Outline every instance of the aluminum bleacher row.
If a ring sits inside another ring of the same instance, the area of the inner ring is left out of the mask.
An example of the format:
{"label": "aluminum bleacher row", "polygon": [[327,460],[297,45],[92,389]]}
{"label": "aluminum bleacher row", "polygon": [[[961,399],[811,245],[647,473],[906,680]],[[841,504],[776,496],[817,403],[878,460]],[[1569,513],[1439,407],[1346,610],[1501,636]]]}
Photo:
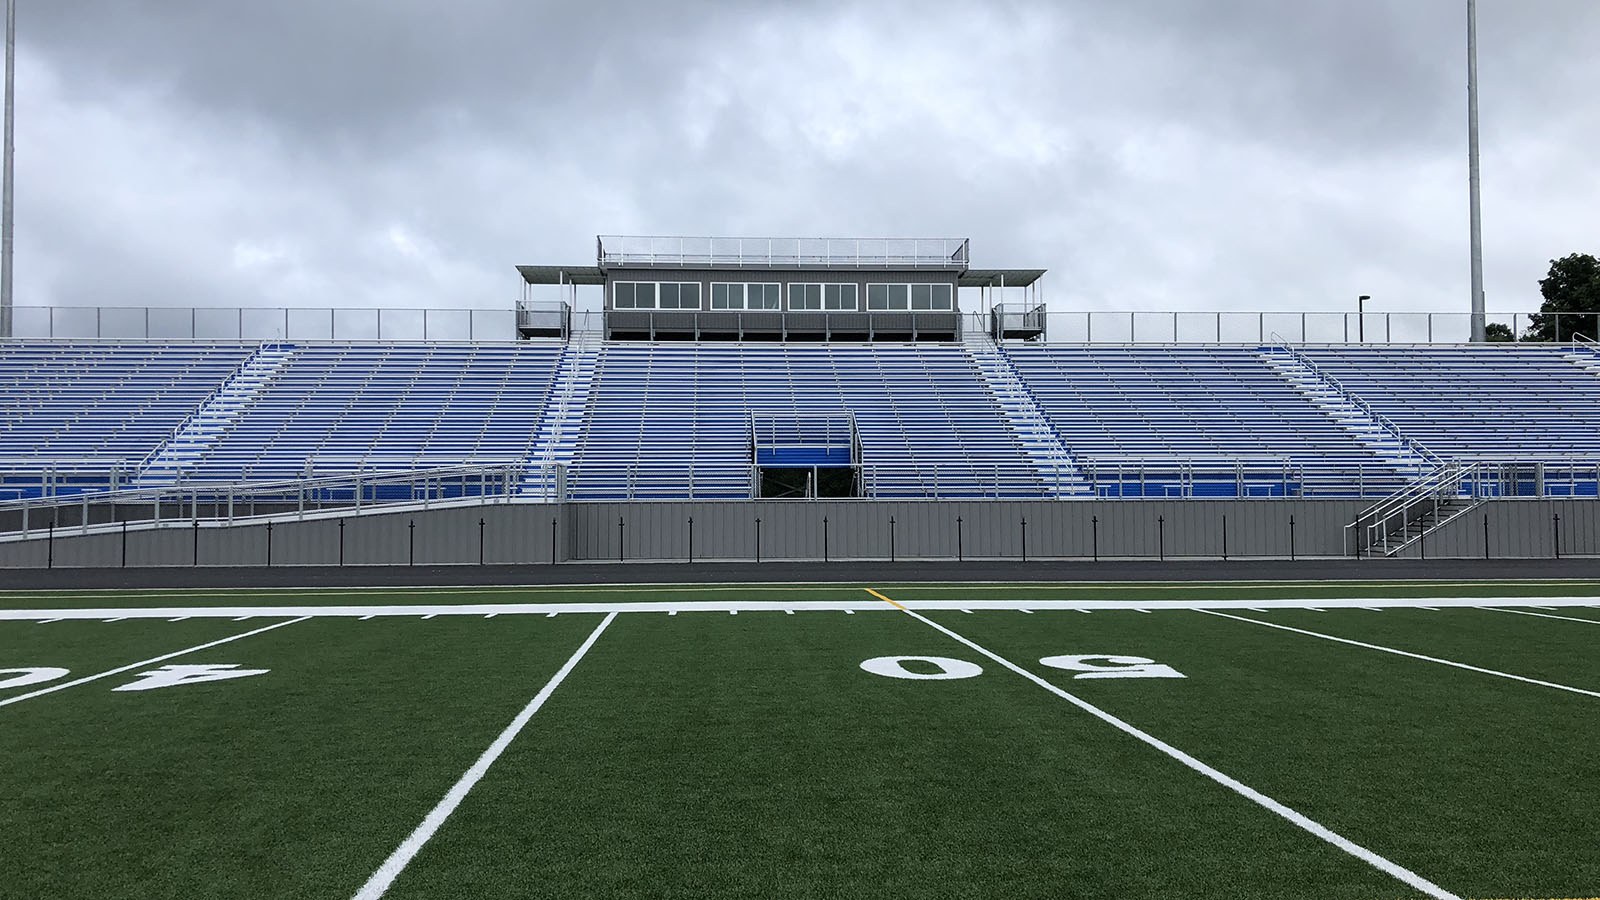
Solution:
{"label": "aluminum bleacher row", "polygon": [[604,347],[589,411],[570,472],[568,492],[572,499],[747,498],[751,495],[750,413],[854,414],[862,450],[862,475],[867,494],[884,497],[1039,497],[1040,479],[979,379],[970,358],[959,345],[683,345],[615,344]]}
{"label": "aluminum bleacher row", "polygon": [[34,485],[49,472],[64,485],[104,486],[116,471],[131,477],[132,467],[167,440],[187,417],[251,354],[253,348],[239,344],[185,343],[47,342],[0,341],[0,500],[24,490],[17,485]]}
{"label": "aluminum bleacher row", "polygon": [[514,465],[527,458],[542,409],[551,388],[560,348],[546,344],[385,344],[307,345],[300,348],[185,474],[198,480],[281,479],[358,470],[398,471],[456,465]]}
{"label": "aluminum bleacher row", "polygon": [[1600,378],[1557,350],[1530,347],[1458,346],[1379,348],[1370,347],[1306,348],[1301,352],[1346,388],[1366,398],[1371,406],[1436,454],[1457,459],[1526,459],[1570,455],[1600,459]]}
{"label": "aluminum bleacher row", "polygon": [[[1004,350],[1041,409],[1071,449],[1085,475],[1104,488],[1114,484],[1119,496],[1174,493],[1186,468],[1194,495],[1349,493],[1351,483],[1368,482],[1377,490],[1396,489],[1407,480],[1274,371],[1255,348],[1230,346],[1120,347],[1010,345]],[[1246,468],[1242,490],[1239,475],[1226,470]]]}
{"label": "aluminum bleacher row", "polygon": [[[1045,421],[1071,457],[1072,478],[1098,496],[1382,495],[1414,476],[1368,437],[1287,373],[1274,349],[1243,346],[1004,346],[997,376],[993,345],[982,351],[960,344],[691,344],[601,343],[578,346],[535,343],[250,343],[34,341],[0,341],[0,498],[135,484],[226,483],[465,465],[534,465],[560,455],[570,499],[747,499],[752,491],[752,420],[768,416],[853,422],[863,493],[880,497],[1036,497],[1068,494],[1046,471],[1035,430]],[[1372,417],[1443,459],[1513,458],[1525,462],[1600,459],[1600,355],[1567,347],[1356,347],[1297,349],[1307,368],[1359,398]]]}

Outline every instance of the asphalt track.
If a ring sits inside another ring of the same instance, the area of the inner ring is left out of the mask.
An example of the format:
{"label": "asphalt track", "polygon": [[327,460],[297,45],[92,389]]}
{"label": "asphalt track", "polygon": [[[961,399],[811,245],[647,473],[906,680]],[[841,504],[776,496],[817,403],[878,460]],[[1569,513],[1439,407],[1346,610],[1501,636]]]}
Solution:
{"label": "asphalt track", "polygon": [[967,561],[722,562],[642,563],[575,563],[503,566],[196,567],[20,569],[0,570],[0,590],[156,588],[397,587],[498,585],[816,582],[871,583],[953,582],[1279,581],[1429,580],[1600,579],[1600,558],[1561,559],[1451,560],[1260,559],[1237,560]]}

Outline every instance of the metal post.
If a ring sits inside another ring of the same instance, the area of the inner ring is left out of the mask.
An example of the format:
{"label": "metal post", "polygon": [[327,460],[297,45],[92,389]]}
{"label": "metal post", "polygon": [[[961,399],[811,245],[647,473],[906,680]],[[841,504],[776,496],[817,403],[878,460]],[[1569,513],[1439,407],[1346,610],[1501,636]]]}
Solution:
{"label": "metal post", "polygon": [[1094,561],[1098,561],[1098,520],[1097,516],[1092,516],[1091,520],[1092,528],[1092,556]]}
{"label": "metal post", "polygon": [[273,524],[270,520],[266,525],[266,559],[265,563],[268,568],[272,565],[272,544]]}
{"label": "metal post", "polygon": [[1553,536],[1554,558],[1559,560],[1561,558],[1560,537],[1560,519],[1559,514],[1553,514]]}
{"label": "metal post", "polygon": [[338,543],[338,565],[343,568],[345,560],[345,543],[344,538],[346,523],[343,518],[338,521],[339,536]]}
{"label": "metal post", "polygon": [[120,563],[121,567],[125,568],[127,564],[127,539],[128,523],[124,521],[121,528],[121,559]]}
{"label": "metal post", "polygon": [[193,546],[192,551],[192,566],[198,566],[199,523],[197,518],[192,521]]}
{"label": "metal post", "polygon": [[557,560],[557,519],[553,517],[551,521],[550,540],[550,562],[553,566]]}
{"label": "metal post", "polygon": [[1227,518],[1224,514],[1222,517],[1222,527],[1221,531],[1222,541],[1222,560],[1228,561],[1227,536]]}
{"label": "metal post", "polygon": [[761,563],[761,517],[755,518],[755,559],[757,563]]}
{"label": "metal post", "polygon": [[47,568],[53,569],[53,549],[55,522],[53,515],[48,525],[47,540]]}
{"label": "metal post", "polygon": [[824,561],[828,563],[829,559],[828,537],[829,529],[829,522],[828,517],[824,516],[822,520],[823,528],[823,541]]}
{"label": "metal post", "polygon": [[1027,562],[1027,523],[1025,517],[1021,519],[1021,558],[1023,562]]}
{"label": "metal post", "polygon": [[688,531],[687,535],[688,539],[688,544],[687,561],[692,563],[694,559],[693,530],[693,518],[691,515],[687,520]]}
{"label": "metal post", "polygon": [[1158,516],[1158,559],[1164,562],[1164,516]]}
{"label": "metal post", "polygon": [[1484,554],[1484,560],[1490,559],[1490,544],[1489,517],[1486,513],[1483,518]]}
{"label": "metal post", "polygon": [[1483,289],[1483,267],[1478,95],[1476,10],[1476,0],[1467,0],[1469,175],[1471,296],[1471,342],[1478,343],[1486,340],[1485,305]]}
{"label": "metal post", "polygon": [[964,561],[962,517],[958,516],[956,520],[957,528],[957,539],[958,561]]}
{"label": "metal post", "polygon": [[889,545],[891,562],[896,562],[895,534],[895,529],[896,523],[895,518],[892,514],[889,520]]}
{"label": "metal post", "polygon": [[1289,538],[1290,556],[1292,562],[1296,559],[1295,532],[1295,518],[1292,514],[1289,518]]}
{"label": "metal post", "polygon": [[408,566],[414,566],[414,534],[416,525],[414,519],[408,520]]}
{"label": "metal post", "polygon": [[1358,343],[1365,343],[1364,330],[1364,305],[1367,300],[1371,299],[1369,295],[1360,295],[1358,298]]}
{"label": "metal post", "polygon": [[484,563],[485,541],[485,519],[480,517],[479,528],[479,555],[478,563],[481,567]]}
{"label": "metal post", "polygon": [[625,525],[623,517],[619,515],[618,524],[618,561],[621,562],[624,560],[624,547],[623,538]]}
{"label": "metal post", "polygon": [[0,338],[11,338],[13,334],[14,170],[15,48],[16,0],[7,0],[6,18],[3,129],[3,186],[0,190],[0,243]]}

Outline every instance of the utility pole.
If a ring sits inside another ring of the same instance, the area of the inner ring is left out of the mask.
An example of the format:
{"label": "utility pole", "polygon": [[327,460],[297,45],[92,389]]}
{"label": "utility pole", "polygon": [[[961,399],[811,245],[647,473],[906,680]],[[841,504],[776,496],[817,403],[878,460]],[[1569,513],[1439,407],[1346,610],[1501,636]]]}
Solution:
{"label": "utility pole", "polygon": [[3,149],[3,161],[0,165],[3,169],[3,184],[0,188],[0,339],[13,337],[13,294],[14,168],[15,28],[16,0],[7,0],[6,14]]}
{"label": "utility pole", "polygon": [[1481,192],[1479,133],[1476,11],[1476,0],[1467,0],[1468,74],[1469,183],[1471,283],[1471,342],[1485,342],[1486,315],[1483,282]]}

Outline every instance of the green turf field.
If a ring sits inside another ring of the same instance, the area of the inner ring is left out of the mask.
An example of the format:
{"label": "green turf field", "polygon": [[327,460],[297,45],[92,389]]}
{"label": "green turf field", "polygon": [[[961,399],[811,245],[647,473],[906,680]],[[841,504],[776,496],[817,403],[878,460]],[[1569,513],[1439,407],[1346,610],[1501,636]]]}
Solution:
{"label": "green turf field", "polygon": [[1568,582],[1213,585],[800,585],[347,591],[176,591],[0,594],[0,898],[902,897],[907,898],[1595,898],[1600,886],[1600,584]]}

